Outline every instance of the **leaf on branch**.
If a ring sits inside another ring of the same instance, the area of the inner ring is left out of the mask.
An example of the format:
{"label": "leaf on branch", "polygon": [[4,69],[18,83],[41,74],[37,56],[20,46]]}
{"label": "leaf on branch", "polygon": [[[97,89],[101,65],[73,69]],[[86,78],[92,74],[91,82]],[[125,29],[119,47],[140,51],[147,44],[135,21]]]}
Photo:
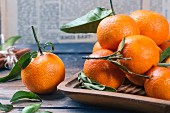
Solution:
{"label": "leaf on branch", "polygon": [[81,71],[78,75],[78,80],[81,84],[81,88],[89,89],[93,90],[91,89],[95,90],[104,91],[116,92],[116,89],[103,85],[95,81],[90,79],[82,72]]}
{"label": "leaf on branch", "polygon": [[161,63],[167,58],[170,56],[170,47],[169,47],[163,51],[160,56],[160,63]]}
{"label": "leaf on branch", "polygon": [[85,15],[79,18],[77,18],[77,19],[65,24],[59,28],[61,29],[59,30],[69,33],[96,33],[97,31],[98,24],[99,24],[102,19],[109,16],[110,14],[111,16],[112,10],[107,9],[98,7],[96,9],[92,10]]}
{"label": "leaf on branch", "polygon": [[[17,40],[21,38],[21,36],[11,36],[13,37],[9,37],[6,41],[5,39],[5,47],[13,46]],[[5,49],[1,44],[0,49],[0,50],[4,50]]]}
{"label": "leaf on branch", "polygon": [[[24,54],[18,61],[12,69],[11,71],[7,76],[0,78],[0,83],[11,81],[20,79],[20,77],[21,69],[26,67],[29,63],[28,64],[28,59],[30,62],[29,58],[30,60],[31,56],[30,52],[28,52]],[[26,61],[27,65],[25,63]]]}

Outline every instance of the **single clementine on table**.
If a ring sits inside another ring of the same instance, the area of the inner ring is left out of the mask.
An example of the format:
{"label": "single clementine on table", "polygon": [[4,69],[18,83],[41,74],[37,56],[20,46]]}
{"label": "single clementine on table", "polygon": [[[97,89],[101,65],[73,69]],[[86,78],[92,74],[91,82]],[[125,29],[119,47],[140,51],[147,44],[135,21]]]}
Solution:
{"label": "single clementine on table", "polygon": [[44,52],[43,55],[39,55],[35,58],[34,58],[26,68],[21,71],[21,75],[22,81],[29,90],[36,93],[41,94],[45,94],[50,93],[56,90],[58,84],[64,80],[65,76],[65,69],[64,64],[60,58],[56,55],[52,53]]}
{"label": "single clementine on table", "polygon": [[[85,61],[83,70],[86,76],[93,80],[94,80],[100,83],[101,84],[112,87],[113,88],[117,88],[124,82],[125,78],[125,74],[116,66],[108,61],[104,60],[92,59]],[[91,54],[90,57],[98,57],[105,56],[113,54],[113,52],[109,50],[105,49],[101,49],[103,50],[99,50]]]}
{"label": "single clementine on table", "polygon": [[92,52],[95,52],[99,50],[103,49],[100,45],[98,41],[94,44]]}
{"label": "single clementine on table", "polygon": [[[40,45],[38,40],[33,26],[32,27],[32,28],[35,40],[37,44],[39,51],[39,52],[35,58],[32,58],[31,62],[23,69],[22,69],[21,73],[21,77],[22,81],[29,90],[35,93],[42,94],[47,94],[55,91],[57,87],[57,85],[63,81],[65,77],[65,68],[64,64],[60,58],[56,55],[52,53],[48,52],[42,52]],[[50,44],[52,43],[48,43],[48,45]],[[53,47],[52,45],[52,49],[53,51]]]}
{"label": "single clementine on table", "polygon": [[[132,58],[129,60],[123,60],[121,59],[119,60],[121,64],[127,68],[129,70],[135,73],[140,74],[144,74],[152,67],[157,65],[159,61],[159,55],[160,57],[159,49],[155,42],[151,39],[145,36],[139,35],[132,35],[134,36],[129,36],[125,38],[125,44],[123,49],[120,53],[122,54],[124,58]],[[135,84],[138,85],[142,86],[144,82],[144,79],[139,79],[137,79],[141,77],[135,75],[131,75],[127,74],[127,79],[128,77],[130,81]],[[142,82],[140,81],[142,80]]]}
{"label": "single clementine on table", "polygon": [[155,67],[150,70],[149,71],[147,74],[148,76],[152,76],[151,78],[146,80],[144,86],[145,90],[147,95],[151,97],[163,99],[170,100],[170,70],[164,67]]}
{"label": "single clementine on table", "polygon": [[122,39],[123,38],[127,36],[134,35],[139,35],[140,33],[139,28],[136,22],[129,16],[121,14],[118,15],[110,16],[103,19],[99,24],[97,30],[97,37],[100,44],[102,48],[107,49],[114,51],[116,51],[118,46]]}
{"label": "single clementine on table", "polygon": [[169,33],[169,27],[168,22],[166,18],[160,14],[152,11],[146,10],[138,10],[133,12],[132,12],[130,16],[138,23],[140,31],[140,34],[148,37],[154,40],[157,45],[161,45],[162,43],[166,41]]}

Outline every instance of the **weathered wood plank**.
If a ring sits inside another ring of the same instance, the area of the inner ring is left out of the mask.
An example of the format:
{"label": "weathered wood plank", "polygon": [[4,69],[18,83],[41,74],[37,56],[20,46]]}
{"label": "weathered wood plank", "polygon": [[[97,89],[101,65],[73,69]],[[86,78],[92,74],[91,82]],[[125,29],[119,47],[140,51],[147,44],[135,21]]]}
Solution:
{"label": "weathered wood plank", "polygon": [[[43,100],[42,107],[41,105],[41,110],[45,110],[50,111],[54,113],[88,113],[86,112],[95,113],[101,113],[105,112],[110,113],[116,112],[114,113],[130,113],[130,112],[113,109],[108,108],[100,109],[100,107],[91,106],[82,104],[74,101],[68,97],[67,97],[60,92],[58,91],[57,91],[52,94],[46,95],[40,95],[40,96]],[[66,78],[70,77],[71,76],[81,70],[82,70],[85,59],[81,59],[82,56],[89,55],[91,52],[93,45],[92,43],[80,44],[75,44],[71,43],[73,44],[57,44],[55,45],[56,49],[54,52],[58,54],[58,55],[63,61],[65,65],[66,69]],[[8,104],[13,94],[19,90],[23,90],[28,91],[28,90],[19,79],[18,81],[14,81],[0,84],[0,102]],[[20,113],[23,108],[24,107],[29,104],[34,102],[25,101],[23,100],[24,101],[18,103],[14,103],[14,107],[15,109],[10,113]],[[32,50],[36,50],[36,45],[32,44],[34,45],[18,45],[19,48],[23,48],[28,47]],[[10,72],[7,70],[4,71],[0,71],[0,77],[4,76]]]}
{"label": "weathered wood plank", "polygon": [[[66,108],[74,107],[75,108],[82,108],[81,104],[78,103],[73,101],[69,98],[64,96],[64,95],[57,91],[57,92],[54,93],[50,95],[44,95],[46,96],[40,95],[43,100],[43,102],[42,107],[46,107],[50,108],[53,107],[57,107],[56,109],[65,107]],[[84,61],[84,60],[80,57],[88,54],[59,54],[59,56],[63,61],[65,65],[66,69],[66,78],[70,77],[71,76],[81,70],[82,70]],[[27,89],[21,81],[22,80],[17,80],[19,81],[14,81],[5,83],[1,83],[0,86],[0,92],[3,92],[1,93],[0,94],[0,102],[5,103],[11,103],[9,102],[11,98],[14,93],[20,90],[23,90],[28,91]],[[23,101],[23,102],[15,104],[14,106],[17,107],[23,107],[30,103],[30,102]],[[5,71],[0,71],[0,77],[7,75],[10,71],[8,70],[3,70]]]}
{"label": "weathered wood plank", "polygon": [[[42,111],[46,110],[44,111],[50,111],[54,113],[132,113],[133,112],[128,111],[123,111],[119,109],[120,110],[116,109],[108,109],[104,108],[106,109],[96,108],[88,108],[84,109],[78,108],[65,108],[51,109],[45,109],[41,108],[40,110]],[[23,110],[21,109],[16,109],[18,108],[14,109],[11,113],[19,113]],[[134,111],[133,113],[136,113]]]}

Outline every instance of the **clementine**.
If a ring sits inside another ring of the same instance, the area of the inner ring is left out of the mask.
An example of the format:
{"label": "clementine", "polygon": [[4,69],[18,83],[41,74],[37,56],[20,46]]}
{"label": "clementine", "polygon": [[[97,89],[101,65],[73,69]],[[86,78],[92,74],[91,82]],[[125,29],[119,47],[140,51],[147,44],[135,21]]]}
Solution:
{"label": "clementine", "polygon": [[155,67],[150,70],[149,71],[147,74],[148,76],[152,76],[151,79],[147,79],[145,82],[144,87],[147,95],[151,97],[162,99],[170,100],[170,81],[169,83],[170,79],[170,70],[164,67]]}
{"label": "clementine", "polygon": [[92,52],[95,52],[99,50],[103,49],[100,45],[98,41],[94,44]]}
{"label": "clementine", "polygon": [[139,28],[136,22],[129,16],[123,14],[119,14],[119,15],[110,16],[103,19],[99,24],[97,30],[97,37],[100,44],[102,48],[107,49],[114,51],[116,50],[118,46],[122,39],[123,38],[127,36],[134,35],[139,35],[140,33]]}
{"label": "clementine", "polygon": [[166,41],[169,33],[169,27],[168,22],[166,18],[160,14],[152,11],[146,10],[138,10],[133,12],[132,12],[130,16],[137,22],[140,30],[140,34],[148,37],[154,40],[157,45],[161,45],[162,43]]}
{"label": "clementine", "polygon": [[[90,59],[85,61],[83,70],[86,76],[100,83],[101,84],[112,87],[113,88],[117,88],[124,82],[125,78],[125,74],[116,66],[108,61],[104,60],[102,60]],[[91,54],[90,57],[98,57],[105,56],[113,54],[113,52],[109,50],[105,49],[101,49],[103,50],[99,50]]]}
{"label": "clementine", "polygon": [[169,47],[170,47],[170,40],[168,40],[166,41],[160,45],[160,47],[162,50],[163,51]]}
{"label": "clementine", "polygon": [[170,40],[170,22],[169,25],[169,34],[167,40]]}
{"label": "clementine", "polygon": [[29,65],[27,67],[21,71],[21,75],[22,81],[29,90],[36,93],[41,94],[45,94],[53,92],[56,88],[58,84],[64,80],[65,76],[65,69],[64,64],[60,58],[56,55],[52,53],[46,52],[44,52],[43,55],[39,55],[31,61]]}
{"label": "clementine", "polygon": [[[159,54],[159,48],[153,40],[145,36],[139,35],[132,35],[134,36],[129,36],[125,38],[125,45],[121,53],[125,58],[131,58],[131,60],[123,60],[121,59],[119,60],[121,64],[127,68],[129,70],[135,73],[140,74],[144,74],[153,66],[157,66],[157,65],[159,61],[160,52]],[[127,79],[128,77],[130,81],[137,85],[141,85],[142,86],[144,82],[143,79],[138,79],[139,77],[140,76],[132,77],[135,75],[131,75],[127,74]],[[140,81],[142,80],[142,82]]]}

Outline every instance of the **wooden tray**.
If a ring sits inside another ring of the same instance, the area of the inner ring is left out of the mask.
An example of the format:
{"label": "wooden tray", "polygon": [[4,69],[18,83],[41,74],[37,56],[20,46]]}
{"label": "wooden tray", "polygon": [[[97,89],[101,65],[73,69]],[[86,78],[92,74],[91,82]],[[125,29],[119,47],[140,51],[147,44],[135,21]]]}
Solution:
{"label": "wooden tray", "polygon": [[98,106],[112,107],[117,108],[126,109],[134,111],[138,111],[146,113],[170,113],[170,101],[159,99],[149,97],[145,96],[134,95],[130,94],[120,93],[113,92],[99,91],[94,90],[82,89],[78,88],[79,83],[77,79],[77,74],[76,74],[71,77],[72,78],[67,79],[61,83],[58,87],[58,90],[62,91],[63,93],[72,99],[81,103],[93,105]]}

